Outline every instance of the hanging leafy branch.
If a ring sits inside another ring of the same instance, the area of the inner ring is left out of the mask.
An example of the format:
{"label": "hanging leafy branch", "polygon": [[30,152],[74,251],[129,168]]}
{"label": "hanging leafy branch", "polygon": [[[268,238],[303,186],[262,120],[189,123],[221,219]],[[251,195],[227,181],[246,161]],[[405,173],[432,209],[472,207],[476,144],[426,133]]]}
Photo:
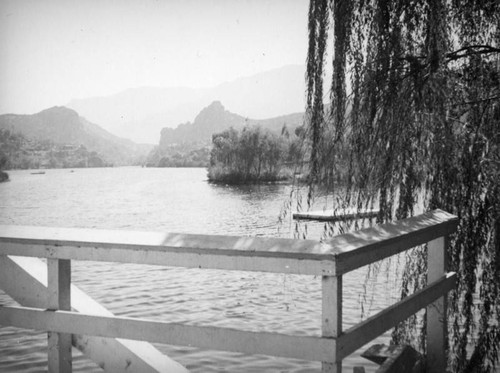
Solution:
{"label": "hanging leafy branch", "polygon": [[[307,61],[307,105],[311,167],[309,199],[313,198],[314,187],[320,183],[344,199],[342,203],[360,207],[375,203],[380,207],[378,222],[404,218],[427,209],[440,208],[459,216],[459,230],[451,239],[448,255],[451,269],[458,273],[458,289],[450,298],[450,367],[452,371],[491,372],[499,362],[500,344],[500,89],[500,5],[499,1],[427,0],[390,1],[386,0],[310,0],[309,19],[309,45]],[[425,251],[417,250],[415,259],[404,272],[402,296],[406,296],[425,282]],[[323,87],[329,30],[332,37],[331,63],[333,70],[329,111],[325,109]],[[394,332],[394,340],[408,340],[408,325],[403,325]],[[339,169],[348,170],[342,173],[342,188],[338,188]]]}

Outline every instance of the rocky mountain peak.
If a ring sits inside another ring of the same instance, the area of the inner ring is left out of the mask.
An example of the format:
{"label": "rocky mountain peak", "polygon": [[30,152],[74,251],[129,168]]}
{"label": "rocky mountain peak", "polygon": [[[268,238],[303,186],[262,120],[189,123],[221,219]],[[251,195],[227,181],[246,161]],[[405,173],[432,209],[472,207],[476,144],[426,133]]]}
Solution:
{"label": "rocky mountain peak", "polygon": [[220,101],[214,101],[208,106],[201,110],[201,111],[196,117],[194,123],[202,123],[209,122],[222,119],[226,111],[224,107]]}
{"label": "rocky mountain peak", "polygon": [[285,123],[290,131],[303,123],[303,114],[299,113],[267,119],[261,120],[250,119],[225,109],[220,101],[214,101],[208,106],[201,110],[192,123],[190,122],[179,124],[175,129],[166,127],[162,129],[159,145],[160,150],[165,149],[172,144],[178,144],[200,142],[209,142],[213,134],[221,132],[231,127],[237,130],[241,129],[246,125],[260,125],[273,131],[279,133]]}

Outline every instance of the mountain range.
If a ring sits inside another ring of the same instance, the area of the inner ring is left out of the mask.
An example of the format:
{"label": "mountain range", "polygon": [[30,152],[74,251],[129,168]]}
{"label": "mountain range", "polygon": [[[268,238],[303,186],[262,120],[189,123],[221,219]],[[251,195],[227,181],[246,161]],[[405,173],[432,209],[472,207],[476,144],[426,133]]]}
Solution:
{"label": "mountain range", "polygon": [[303,123],[304,113],[297,113],[280,116],[268,119],[250,119],[226,110],[220,101],[214,101],[208,106],[201,110],[192,123],[190,122],[178,125],[175,129],[171,128],[162,128],[159,145],[161,149],[171,145],[192,142],[199,142],[210,141],[213,134],[220,132],[231,127],[237,130],[241,129],[246,125],[259,125],[274,132],[280,132],[285,125],[290,132]]}
{"label": "mountain range", "polygon": [[200,109],[215,101],[221,101],[232,112],[242,116],[258,119],[276,117],[286,114],[304,111],[305,97],[304,65],[291,65],[280,68],[242,78],[213,87],[196,89],[183,87],[166,88],[150,87],[134,88],[109,96],[73,100],[66,105],[93,123],[97,123],[108,131],[121,137],[129,138],[136,142],[157,143],[161,128],[171,128],[191,120],[196,116]]}
{"label": "mountain range", "polygon": [[53,107],[31,115],[4,114],[0,116],[0,129],[9,130],[13,133],[19,133],[29,139],[40,141],[48,141],[57,144],[63,144],[82,145],[91,151],[97,152],[108,163],[122,165],[136,163],[151,150],[152,146],[136,144],[130,140],[118,137],[112,134],[81,116],[76,111],[63,107]]}
{"label": "mountain range", "polygon": [[225,130],[231,127],[239,131],[246,125],[259,125],[264,128],[279,133],[285,125],[290,132],[303,123],[304,113],[289,114],[268,119],[251,119],[226,110],[220,101],[214,101],[198,113],[193,121],[180,124],[175,128],[163,128],[155,141],[158,145],[152,153],[153,145],[138,144],[131,141],[114,135],[80,115],[74,110],[64,107],[53,107],[31,115],[4,114],[0,116],[0,130],[7,130],[13,133],[19,133],[29,140],[77,147],[82,145],[90,152],[96,152],[106,164],[125,165],[144,163],[149,152],[148,163],[155,164],[165,155],[172,155],[183,156],[178,151],[188,150],[200,158],[199,150],[203,149],[203,165],[207,162],[212,135]]}

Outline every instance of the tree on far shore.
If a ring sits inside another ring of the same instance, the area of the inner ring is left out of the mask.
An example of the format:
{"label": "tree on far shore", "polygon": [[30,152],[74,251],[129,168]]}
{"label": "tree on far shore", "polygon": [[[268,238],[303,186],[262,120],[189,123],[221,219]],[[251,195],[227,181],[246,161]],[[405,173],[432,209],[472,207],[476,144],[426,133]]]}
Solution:
{"label": "tree on far shore", "polygon": [[210,165],[208,169],[208,179],[215,182],[236,183],[268,181],[277,181],[289,178],[293,172],[285,165],[300,157],[300,147],[298,146],[299,140],[297,136],[289,134],[285,127],[280,135],[256,125],[244,127],[240,132],[231,128],[220,133],[214,134],[212,138],[212,148],[210,158]]}

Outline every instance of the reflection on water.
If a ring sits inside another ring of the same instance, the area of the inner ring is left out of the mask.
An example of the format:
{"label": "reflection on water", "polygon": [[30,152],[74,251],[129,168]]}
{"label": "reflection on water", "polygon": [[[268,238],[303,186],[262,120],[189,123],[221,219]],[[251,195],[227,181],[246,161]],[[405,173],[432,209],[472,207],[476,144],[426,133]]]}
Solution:
{"label": "reflection on water", "polygon": [[[278,216],[290,192],[290,186],[279,184],[232,186],[211,184],[206,181],[206,170],[200,169],[111,168],[107,169],[48,170],[45,175],[31,175],[29,171],[10,171],[11,182],[0,184],[0,224],[141,230],[216,234],[290,237],[294,227],[288,219],[278,232]],[[320,279],[308,276],[171,268],[125,264],[74,262],[72,277],[74,283],[116,314],[120,315],[194,324],[232,327],[246,330],[279,332],[298,335],[320,335]],[[245,356],[241,354],[159,345],[158,348],[195,372],[274,372],[304,372],[319,369],[320,363],[262,356]],[[46,334],[4,327],[0,331],[0,372],[37,372],[46,369]],[[364,271],[357,271],[344,279],[344,328],[357,322],[361,314],[359,298],[363,291]],[[382,308],[393,295],[385,280],[372,285],[375,293],[385,295],[374,298],[373,309]],[[100,371],[97,366],[75,353],[74,371]],[[347,370],[354,365],[371,366],[358,355],[344,361]],[[309,223],[309,238],[319,238],[324,224]],[[13,304],[9,297],[0,292],[0,304]]]}

